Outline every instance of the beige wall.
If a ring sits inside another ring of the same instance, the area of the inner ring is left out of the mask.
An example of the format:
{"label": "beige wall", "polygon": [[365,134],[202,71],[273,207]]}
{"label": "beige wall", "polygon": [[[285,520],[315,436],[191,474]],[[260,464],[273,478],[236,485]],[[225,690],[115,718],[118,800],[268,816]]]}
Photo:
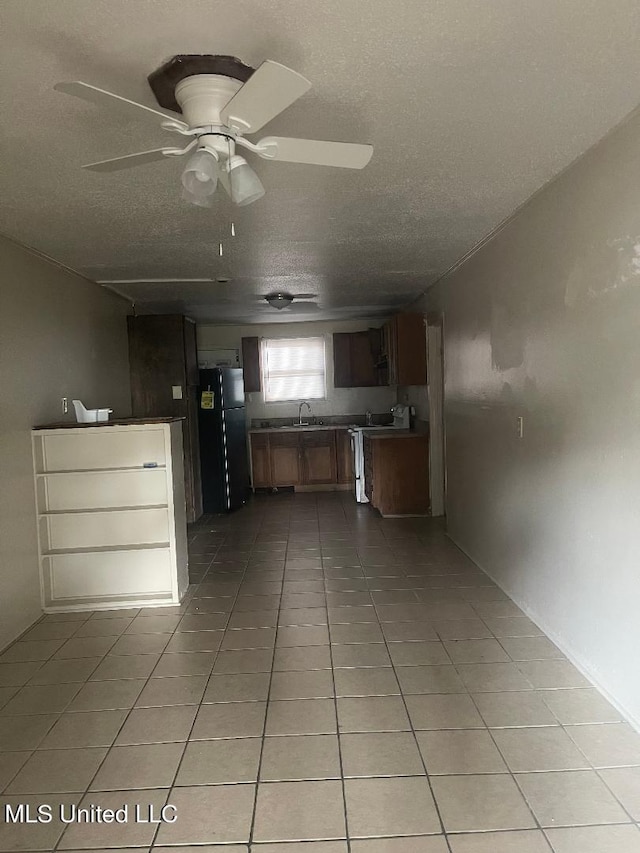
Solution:
{"label": "beige wall", "polygon": [[[232,348],[240,348],[242,336],[273,337],[299,337],[324,335],[326,339],[327,367],[327,399],[323,401],[311,401],[313,415],[319,417],[326,415],[364,414],[368,409],[374,413],[387,413],[396,401],[396,387],[337,389],[333,387],[333,355],[331,333],[336,332],[348,332],[382,326],[382,320],[312,322],[283,324],[267,324],[243,326],[223,326],[199,325],[197,330],[199,351]],[[296,417],[298,413],[298,403],[265,403],[261,393],[247,394],[247,413],[249,418],[264,418]]]}
{"label": "beige wall", "polygon": [[[485,246],[431,291],[422,306],[444,310],[448,508],[448,528],[455,541],[519,603],[635,722],[640,725],[640,301],[640,117],[636,115],[539,194]],[[516,437],[516,417],[524,416],[524,439]]]}
{"label": "beige wall", "polygon": [[0,501],[0,649],[28,627],[40,614],[40,599],[30,433],[31,425],[66,419],[61,416],[61,397],[80,398],[88,407],[107,406],[124,416],[130,413],[130,399],[126,323],[127,303],[97,286],[59,268],[0,237],[0,469],[2,476]]}

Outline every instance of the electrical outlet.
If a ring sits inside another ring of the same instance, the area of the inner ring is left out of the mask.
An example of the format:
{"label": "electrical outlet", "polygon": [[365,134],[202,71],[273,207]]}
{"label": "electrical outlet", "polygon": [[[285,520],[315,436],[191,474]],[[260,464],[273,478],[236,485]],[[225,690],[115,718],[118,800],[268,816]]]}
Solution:
{"label": "electrical outlet", "polygon": [[524,420],[523,416],[517,416],[517,437],[521,440],[524,436]]}
{"label": "electrical outlet", "polygon": [[63,415],[68,413],[68,398],[64,396],[61,400],[62,411]]}

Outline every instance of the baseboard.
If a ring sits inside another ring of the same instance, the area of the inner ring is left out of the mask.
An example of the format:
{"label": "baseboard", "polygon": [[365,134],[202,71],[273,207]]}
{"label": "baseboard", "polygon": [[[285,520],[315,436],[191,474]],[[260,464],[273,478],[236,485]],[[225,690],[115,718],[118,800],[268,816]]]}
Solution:
{"label": "baseboard", "polygon": [[511,599],[545,634],[560,650],[576,668],[602,695],[621,715],[634,729],[640,733],[640,720],[613,696],[609,692],[599,681],[598,676],[584,659],[563,641],[538,613],[515,597],[486,567],[480,564],[454,536],[447,532],[447,537]]}

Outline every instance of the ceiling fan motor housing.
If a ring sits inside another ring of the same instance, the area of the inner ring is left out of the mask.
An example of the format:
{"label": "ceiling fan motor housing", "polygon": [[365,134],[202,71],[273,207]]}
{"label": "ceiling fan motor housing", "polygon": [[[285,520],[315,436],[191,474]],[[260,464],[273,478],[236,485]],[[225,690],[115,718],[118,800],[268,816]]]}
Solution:
{"label": "ceiling fan motor housing", "polygon": [[270,305],[278,310],[281,310],[291,305],[295,298],[291,294],[279,291],[266,295],[264,298]]}
{"label": "ceiling fan motor housing", "polygon": [[160,107],[176,112],[182,112],[182,105],[176,96],[176,91],[178,84],[189,77],[214,75],[233,80],[239,83],[233,93],[245,82],[251,77],[255,69],[245,64],[237,58],[229,55],[176,55],[167,61],[148,76],[148,82]]}
{"label": "ceiling fan motor housing", "polygon": [[175,95],[185,119],[190,127],[224,126],[220,114],[221,110],[239,90],[243,84],[237,80],[220,75],[203,74],[189,77],[179,82],[176,86]]}

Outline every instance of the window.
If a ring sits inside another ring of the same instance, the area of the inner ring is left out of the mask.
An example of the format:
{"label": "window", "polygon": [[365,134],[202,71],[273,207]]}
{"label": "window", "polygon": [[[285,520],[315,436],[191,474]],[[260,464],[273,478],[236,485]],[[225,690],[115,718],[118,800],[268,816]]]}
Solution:
{"label": "window", "polygon": [[264,397],[265,402],[272,402],[317,399],[324,399],[326,395],[325,368],[325,341],[323,337],[310,337],[290,339],[262,339],[262,366]]}

